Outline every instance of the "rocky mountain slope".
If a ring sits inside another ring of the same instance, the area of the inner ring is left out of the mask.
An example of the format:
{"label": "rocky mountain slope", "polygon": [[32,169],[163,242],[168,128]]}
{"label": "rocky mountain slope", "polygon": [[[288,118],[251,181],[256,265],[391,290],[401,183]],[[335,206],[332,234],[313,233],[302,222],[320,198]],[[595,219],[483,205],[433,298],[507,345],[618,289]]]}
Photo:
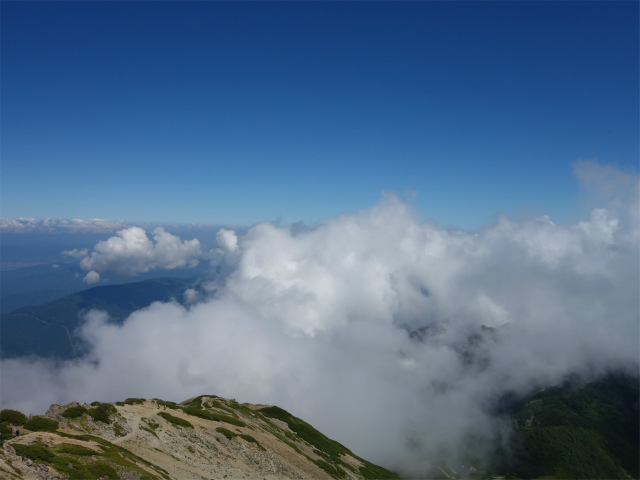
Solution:
{"label": "rocky mountain slope", "polygon": [[240,404],[235,401],[214,396],[201,396],[177,404],[160,400],[129,399],[111,404],[95,402],[91,405],[74,403],[66,406],[52,405],[45,415],[28,418],[14,410],[3,410],[0,414],[2,424],[3,447],[0,457],[0,477],[8,479],[77,479],[124,480],[179,479],[323,479],[399,478],[393,473],[359,458],[342,445],[328,438],[300,419],[277,407],[262,405]]}

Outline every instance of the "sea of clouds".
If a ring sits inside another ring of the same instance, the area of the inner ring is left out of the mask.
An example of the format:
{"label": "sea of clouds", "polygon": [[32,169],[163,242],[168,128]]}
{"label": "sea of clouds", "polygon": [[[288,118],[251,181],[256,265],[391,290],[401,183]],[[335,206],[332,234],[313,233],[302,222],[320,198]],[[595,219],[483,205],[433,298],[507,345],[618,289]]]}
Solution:
{"label": "sea of clouds", "polygon": [[157,228],[150,239],[141,227],[125,228],[90,252],[74,252],[96,282],[101,272],[112,271],[128,274],[210,261],[219,274],[202,289],[188,291],[185,303],[158,303],[132,314],[122,326],[111,324],[103,312],[89,312],[79,335],[94,348],[87,358],[55,364],[36,359],[2,360],[2,408],[17,408],[30,413],[43,413],[51,403],[65,404],[71,401],[113,401],[133,397],[160,398],[180,401],[199,394],[215,394],[247,402],[276,404],[303,418],[365,458],[415,478],[444,458],[452,459],[473,439],[480,446],[506,430],[504,420],[494,415],[491,408],[504,392],[527,393],[575,374],[588,378],[619,368],[637,374],[639,362],[639,231],[638,176],[593,162],[578,162],[574,175],[598,203],[587,218],[572,225],[556,225],[547,217],[517,221],[504,216],[473,234],[422,222],[411,205],[388,193],[374,206],[354,214],[335,217],[314,228],[303,229],[264,223],[250,228],[244,235],[222,228],[213,247],[181,239]]}

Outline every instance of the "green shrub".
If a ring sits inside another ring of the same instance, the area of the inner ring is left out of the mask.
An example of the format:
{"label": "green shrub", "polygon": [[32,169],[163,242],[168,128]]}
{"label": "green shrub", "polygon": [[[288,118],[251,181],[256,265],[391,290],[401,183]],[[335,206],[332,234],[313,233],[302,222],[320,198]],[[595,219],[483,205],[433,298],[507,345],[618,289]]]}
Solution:
{"label": "green shrub", "polygon": [[146,400],[143,398],[127,398],[124,402],[124,404],[130,405],[137,404],[143,404]]}
{"label": "green shrub", "polygon": [[237,434],[223,427],[219,427],[215,429],[217,430],[216,431],[223,434],[227,439],[231,439],[237,436]]}
{"label": "green shrub", "polygon": [[126,436],[126,432],[122,426],[120,424],[116,423],[113,427],[114,435],[115,433],[116,437],[121,437]]}
{"label": "green shrub", "polygon": [[6,409],[0,411],[0,422],[6,422],[12,425],[23,425],[27,421],[27,417],[22,413],[16,410]]}
{"label": "green shrub", "polygon": [[261,450],[265,450],[263,446],[254,438],[251,436],[247,434],[241,434],[238,436],[249,442],[256,444],[257,447]]}
{"label": "green shrub", "polygon": [[319,460],[313,460],[314,463],[328,473],[331,477],[336,478],[336,477],[341,478],[345,477],[346,473],[340,466],[336,465],[332,465],[322,460],[318,459]]}
{"label": "green shrub", "polygon": [[161,412],[157,414],[175,426],[179,426],[187,428],[193,428],[193,425],[189,422],[188,421],[178,417],[176,417],[165,412]]}
{"label": "green shrub", "polygon": [[64,453],[74,455],[82,455],[86,456],[99,455],[99,453],[89,448],[84,447],[79,445],[64,443],[55,448],[58,453]]}
{"label": "green shrub", "polygon": [[213,400],[208,403],[209,408],[215,408],[223,410],[229,412],[232,416],[237,417],[237,416],[236,412],[231,409],[232,408],[227,407],[221,403],[216,400]]}
{"label": "green shrub", "polygon": [[198,396],[184,403],[184,406],[189,407],[200,409],[202,408],[202,404],[203,396]]}
{"label": "green shrub", "polygon": [[119,477],[115,469],[111,466],[105,463],[96,463],[88,466],[87,469],[88,471],[97,478],[102,478],[106,476],[111,480],[119,480]]}
{"label": "green shrub", "polygon": [[142,418],[142,419],[151,429],[156,430],[159,426],[159,424],[154,422],[151,420],[147,418]]}
{"label": "green shrub", "polygon": [[24,424],[24,428],[28,430],[35,431],[43,431],[54,432],[58,429],[59,423],[58,421],[44,417],[39,416],[35,416],[28,420]]}
{"label": "green shrub", "polygon": [[288,412],[278,407],[264,407],[259,411],[264,415],[271,418],[275,418],[285,422],[289,427],[293,431],[301,438],[311,445],[323,451],[332,458],[337,459],[342,455],[351,454],[348,449],[336,441],[330,439],[315,429],[310,425],[302,420],[292,415]]}
{"label": "green shrub", "polygon": [[110,423],[110,415],[117,412],[116,408],[112,404],[95,402],[90,405],[96,405],[95,408],[90,409],[86,412],[96,421],[99,421],[105,423]]}
{"label": "green shrub", "polygon": [[246,415],[251,416],[255,416],[255,412],[250,408],[245,405],[237,403],[238,402],[230,402],[230,407],[245,414]]}
{"label": "green shrub", "polygon": [[191,407],[186,407],[182,409],[187,414],[213,421],[223,422],[242,427],[246,426],[246,424],[240,420],[236,418],[230,416],[218,414],[210,412],[204,410]]}
{"label": "green shrub", "polygon": [[16,451],[17,455],[25,457],[30,459],[33,461],[47,462],[51,462],[56,455],[52,452],[45,446],[41,444],[34,444],[30,445],[20,444],[17,443],[12,445]]}
{"label": "green shrub", "polygon": [[158,405],[167,407],[171,409],[179,409],[180,407],[179,405],[174,402],[161,400],[162,399],[154,399],[154,400]]}
{"label": "green shrub", "polygon": [[63,417],[71,419],[80,417],[81,416],[88,411],[87,410],[86,408],[80,405],[70,407],[65,410],[62,414]]}
{"label": "green shrub", "polygon": [[0,423],[0,434],[2,435],[2,439],[5,440],[9,439],[14,437],[12,430],[8,423]]}

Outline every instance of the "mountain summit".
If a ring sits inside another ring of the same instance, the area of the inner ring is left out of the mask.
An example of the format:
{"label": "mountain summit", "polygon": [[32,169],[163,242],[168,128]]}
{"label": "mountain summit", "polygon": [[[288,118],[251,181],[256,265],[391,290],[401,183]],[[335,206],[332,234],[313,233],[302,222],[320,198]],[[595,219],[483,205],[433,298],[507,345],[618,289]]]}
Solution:
{"label": "mountain summit", "polygon": [[359,457],[337,442],[328,438],[304,421],[275,406],[244,404],[212,395],[193,398],[178,404],[157,399],[151,400],[131,398],[123,402],[82,404],[74,403],[64,406],[52,405],[44,416],[27,417],[15,410],[3,410],[1,414],[3,445],[0,468],[2,478],[38,480],[71,479],[130,480],[175,479],[180,480],[222,478],[299,479],[303,478],[326,479],[399,478],[394,474]]}

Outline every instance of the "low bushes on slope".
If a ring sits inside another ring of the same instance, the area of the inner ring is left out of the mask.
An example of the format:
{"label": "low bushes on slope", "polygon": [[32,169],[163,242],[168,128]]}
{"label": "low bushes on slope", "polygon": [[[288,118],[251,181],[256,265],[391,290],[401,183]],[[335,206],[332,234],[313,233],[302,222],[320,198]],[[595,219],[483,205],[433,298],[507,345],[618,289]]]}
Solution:
{"label": "low bushes on slope", "polygon": [[[53,467],[61,473],[71,480],[94,480],[107,478],[110,480],[119,480],[120,478],[115,468],[107,463],[102,461],[96,461],[91,458],[102,455],[100,453],[88,448],[73,444],[62,444],[52,449],[42,443],[30,444],[32,445],[18,444],[14,444],[13,446],[17,454],[30,459],[35,462],[44,463]],[[76,457],[84,458],[86,460],[81,461]]]}
{"label": "low bushes on slope", "polygon": [[59,423],[58,421],[44,417],[39,416],[35,416],[28,420],[24,424],[24,428],[28,430],[35,431],[41,431],[54,432],[58,429]]}
{"label": "low bushes on slope", "polygon": [[95,421],[99,421],[105,423],[110,423],[110,416],[118,411],[116,409],[112,404],[107,403],[93,402],[91,405],[95,407],[86,411]]}
{"label": "low bushes on slope", "polygon": [[234,417],[213,413],[202,409],[191,407],[186,407],[182,409],[187,414],[195,416],[208,420],[228,423],[233,425],[243,427],[247,425],[244,422]]}
{"label": "low bushes on slope", "polygon": [[55,454],[49,450],[49,448],[44,445],[40,444],[36,444],[28,445],[15,443],[13,446],[15,450],[18,455],[31,459],[33,461],[37,461],[46,463],[51,461],[55,456]]}
{"label": "low bushes on slope", "polygon": [[61,415],[66,418],[72,419],[80,417],[89,410],[82,405],[78,405],[76,406],[70,407],[65,410]]}
{"label": "low bushes on slope", "polygon": [[360,461],[363,465],[359,470],[362,475],[368,479],[400,479],[397,475],[383,468],[359,458],[338,442],[330,439],[302,420],[292,415],[288,412],[276,406],[261,408],[259,412],[268,417],[277,419],[284,422],[302,439],[317,449],[321,451],[321,456],[333,462],[333,465],[321,460],[314,461],[318,466],[334,477],[343,477],[345,473],[341,466],[352,470],[352,467],[344,462],[340,459],[341,455],[349,455]]}
{"label": "low bushes on slope", "polygon": [[179,426],[187,428],[194,428],[192,424],[186,420],[182,419],[183,418],[176,417],[165,412],[159,412],[158,415],[160,416],[171,423],[171,424],[175,426]]}

